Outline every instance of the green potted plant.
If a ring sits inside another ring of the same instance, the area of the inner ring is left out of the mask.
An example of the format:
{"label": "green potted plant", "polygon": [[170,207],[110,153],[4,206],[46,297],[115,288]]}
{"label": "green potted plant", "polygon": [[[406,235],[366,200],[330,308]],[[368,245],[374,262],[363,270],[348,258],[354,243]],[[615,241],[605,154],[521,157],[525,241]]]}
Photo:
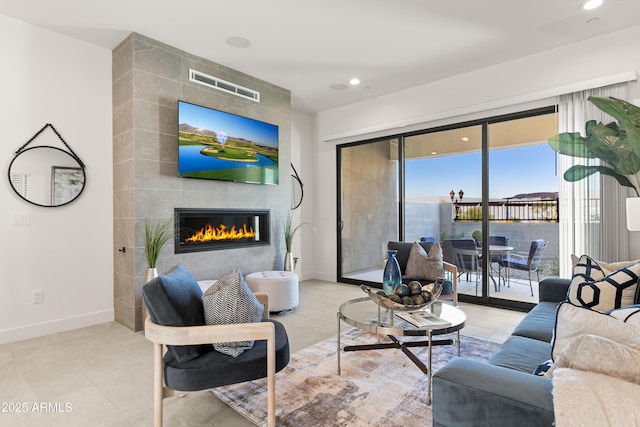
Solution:
{"label": "green potted plant", "polygon": [[158,275],[157,272],[157,260],[162,249],[172,236],[172,230],[173,220],[171,219],[161,223],[156,224],[152,224],[150,220],[146,218],[145,223],[145,232],[144,236],[145,242],[145,254],[148,268],[146,278],[147,282]]}
{"label": "green potted plant", "polygon": [[284,222],[284,237],[286,249],[286,252],[284,264],[284,271],[293,271],[294,266],[292,250],[292,244],[294,236],[297,231],[304,223],[298,224],[300,225],[294,227],[293,225],[291,213],[289,213],[286,218]]}
{"label": "green potted plant", "polygon": [[482,239],[483,237],[482,230],[478,229],[472,232],[472,237],[476,242],[477,245],[480,246],[482,245]]}
{"label": "green potted plant", "polygon": [[627,199],[627,223],[630,230],[640,229],[640,224],[631,225],[632,221],[640,216],[640,107],[619,99],[611,97],[599,97],[591,96],[587,99],[599,109],[613,117],[618,121],[605,124],[591,120],[586,123],[586,137],[577,132],[567,132],[556,135],[548,140],[549,145],[559,154],[592,159],[599,159],[604,163],[600,165],[575,165],[569,168],[564,174],[564,179],[569,182],[575,182],[599,172],[612,177],[622,186],[632,188],[635,193],[636,197]]}

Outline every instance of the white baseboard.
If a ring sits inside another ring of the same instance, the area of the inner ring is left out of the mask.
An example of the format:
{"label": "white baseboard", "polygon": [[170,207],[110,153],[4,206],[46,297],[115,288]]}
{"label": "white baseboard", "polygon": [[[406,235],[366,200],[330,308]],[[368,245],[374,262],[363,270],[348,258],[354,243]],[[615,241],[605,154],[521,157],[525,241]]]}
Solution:
{"label": "white baseboard", "polygon": [[314,278],[312,273],[310,272],[302,272],[298,274],[299,276],[299,280],[302,281],[306,280],[310,280]]}
{"label": "white baseboard", "polygon": [[332,282],[336,282],[336,278],[335,274],[327,273],[321,273],[315,272],[311,278],[319,280],[327,281]]}
{"label": "white baseboard", "polygon": [[0,344],[4,344],[48,335],[103,323],[114,321],[114,309],[108,310],[80,315],[48,322],[38,323],[10,329],[0,330]]}

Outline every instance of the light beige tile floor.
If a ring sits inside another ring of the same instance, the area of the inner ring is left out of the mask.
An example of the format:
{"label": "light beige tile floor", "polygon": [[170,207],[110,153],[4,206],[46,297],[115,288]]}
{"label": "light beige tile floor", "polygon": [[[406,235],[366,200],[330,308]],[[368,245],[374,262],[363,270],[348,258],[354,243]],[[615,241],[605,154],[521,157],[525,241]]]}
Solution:
{"label": "light beige tile floor", "polygon": [[[103,324],[0,346],[0,413],[0,427],[97,426],[125,427],[138,426],[151,426],[153,417],[152,390],[152,346],[141,333],[134,333],[115,322]],[[300,305],[289,313],[273,317],[285,325],[289,335],[292,353],[336,334],[337,323],[336,312],[339,305],[346,300],[364,295],[358,286],[312,280],[300,283]],[[207,390],[165,400],[165,426],[225,426],[240,427],[253,425],[217,399]],[[460,304],[469,319],[461,334],[503,342],[525,313],[465,304]]]}

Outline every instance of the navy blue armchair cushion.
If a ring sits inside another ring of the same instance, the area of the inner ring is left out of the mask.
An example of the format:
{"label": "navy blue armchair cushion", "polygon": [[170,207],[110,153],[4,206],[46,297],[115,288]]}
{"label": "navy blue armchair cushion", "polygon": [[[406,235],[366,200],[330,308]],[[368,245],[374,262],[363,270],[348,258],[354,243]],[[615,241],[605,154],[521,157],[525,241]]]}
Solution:
{"label": "navy blue armchair cushion", "polygon": [[434,243],[437,241],[435,237],[431,236],[424,236],[420,238],[421,243],[422,242],[427,242]]}
{"label": "navy blue armchair cushion", "polygon": [[500,263],[502,267],[507,267],[519,270],[532,271],[536,271],[541,264],[543,252],[547,245],[546,241],[542,239],[531,241],[530,250],[527,259],[515,258],[504,258]]}
{"label": "navy blue armchair cushion", "polygon": [[[178,265],[166,274],[153,279],[143,286],[142,293],[150,318],[154,323],[165,326],[200,326],[205,324],[202,301],[202,292],[196,281],[182,265]],[[197,357],[203,353],[205,346],[199,345],[191,346],[168,346],[168,352],[181,364]]]}
{"label": "navy blue armchair cushion", "polygon": [[[235,358],[229,355],[214,350],[212,345],[207,346],[199,357],[184,363],[179,362],[169,351],[164,357],[164,376],[166,385],[174,390],[191,391],[207,389],[266,377],[266,364],[267,344],[265,340],[257,340],[251,349],[244,352]],[[275,325],[275,338],[276,372],[280,371],[288,364],[290,357],[289,343],[286,331],[282,324],[274,320],[264,320]]]}

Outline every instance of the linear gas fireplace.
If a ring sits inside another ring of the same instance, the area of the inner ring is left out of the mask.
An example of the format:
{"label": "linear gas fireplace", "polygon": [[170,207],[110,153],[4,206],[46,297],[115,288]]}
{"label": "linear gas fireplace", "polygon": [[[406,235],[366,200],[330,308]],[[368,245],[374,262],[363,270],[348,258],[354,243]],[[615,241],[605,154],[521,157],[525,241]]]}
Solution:
{"label": "linear gas fireplace", "polygon": [[175,208],[175,253],[180,253],[215,250],[261,245],[268,245],[270,241],[270,210],[210,209],[193,209]]}

